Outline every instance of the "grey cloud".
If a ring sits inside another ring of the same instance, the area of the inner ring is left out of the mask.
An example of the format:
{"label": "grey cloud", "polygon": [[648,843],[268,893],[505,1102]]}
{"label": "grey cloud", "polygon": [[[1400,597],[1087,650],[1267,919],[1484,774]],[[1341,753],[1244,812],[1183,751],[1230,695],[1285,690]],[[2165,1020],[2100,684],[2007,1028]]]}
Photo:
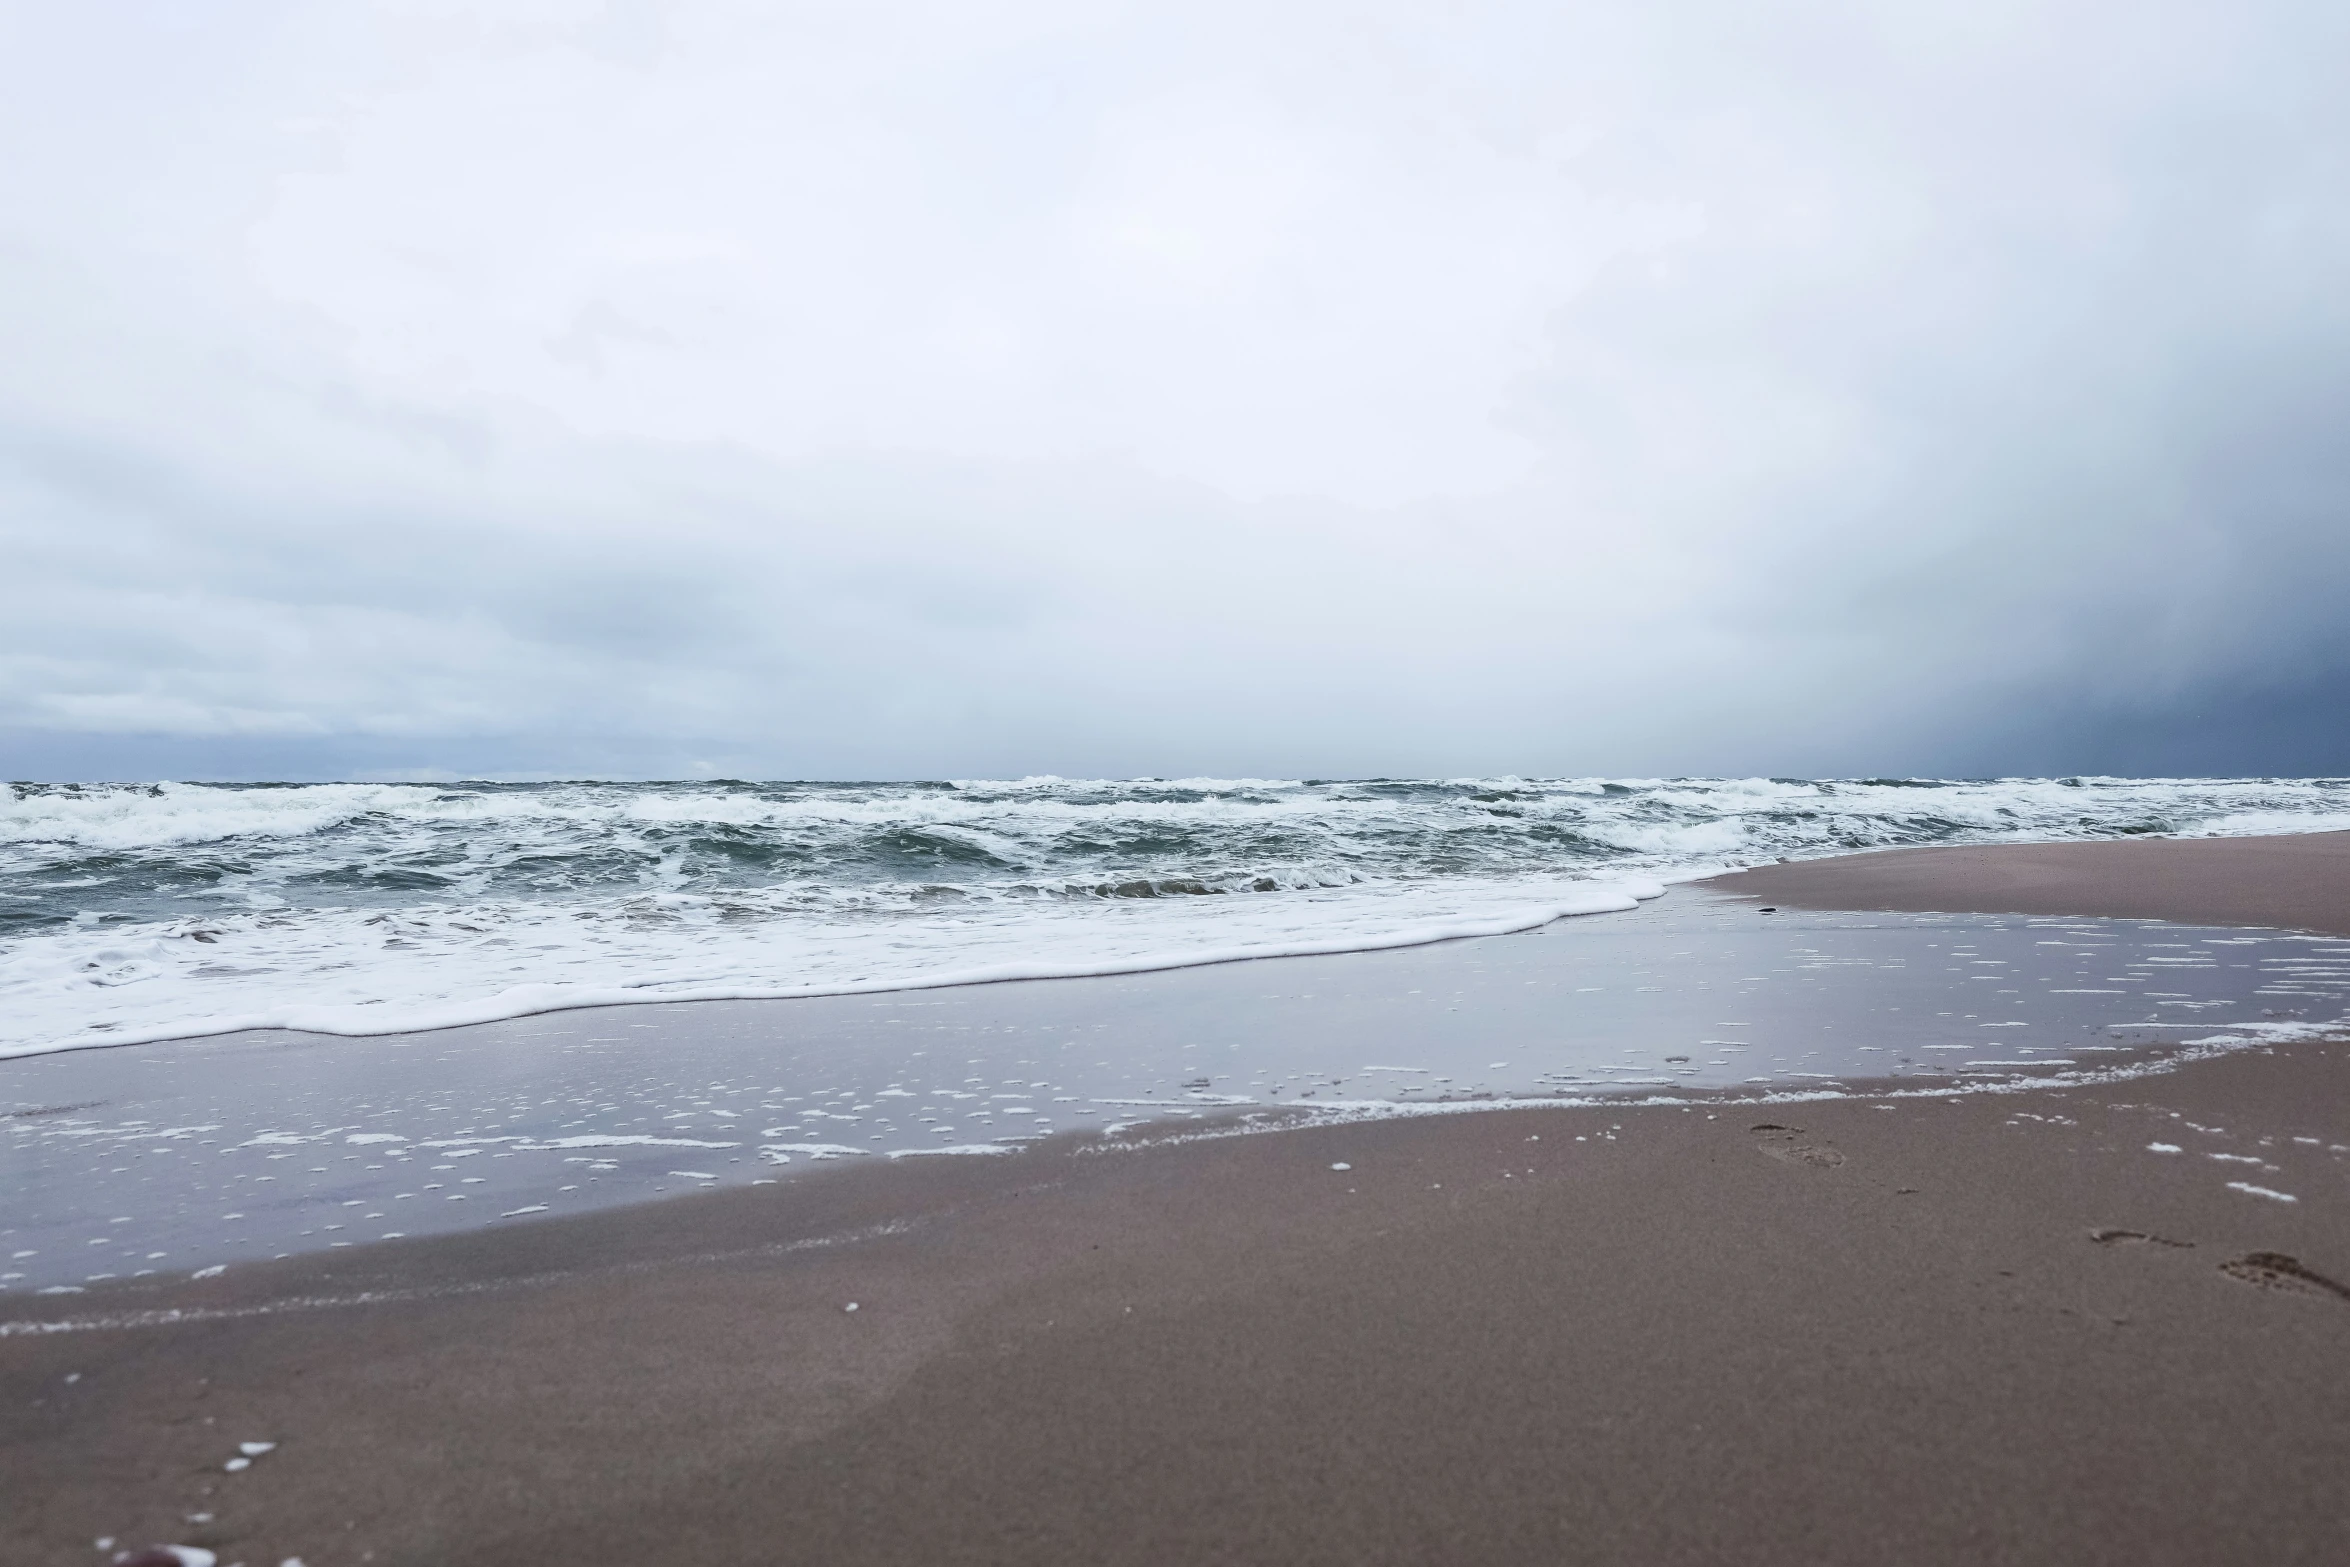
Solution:
{"label": "grey cloud", "polygon": [[986,30],[945,12],[836,19],[683,3],[552,14],[238,11],[238,50],[139,50],[117,78],[98,33],[45,19],[14,67],[0,306],[0,773],[745,774],[2350,771],[2350,500],[2349,113],[2329,79],[2346,27],[2327,7],[1839,7],[1606,7],[1005,9]]}

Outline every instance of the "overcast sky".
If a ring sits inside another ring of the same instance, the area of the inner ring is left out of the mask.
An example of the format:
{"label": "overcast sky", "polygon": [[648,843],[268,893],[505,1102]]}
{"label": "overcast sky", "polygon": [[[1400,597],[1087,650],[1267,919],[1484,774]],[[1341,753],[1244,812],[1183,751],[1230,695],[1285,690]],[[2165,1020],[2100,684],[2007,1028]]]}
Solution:
{"label": "overcast sky", "polygon": [[55,777],[1219,775],[2350,771],[2350,8],[2333,3],[1459,3],[386,0],[0,2],[0,774]]}

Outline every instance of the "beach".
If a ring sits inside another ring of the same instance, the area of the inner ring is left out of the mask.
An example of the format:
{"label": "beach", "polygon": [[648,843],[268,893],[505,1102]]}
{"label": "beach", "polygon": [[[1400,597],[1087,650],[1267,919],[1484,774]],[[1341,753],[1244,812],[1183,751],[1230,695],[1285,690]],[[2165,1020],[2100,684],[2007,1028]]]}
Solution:
{"label": "beach", "polygon": [[2265,837],[2121,840],[1912,848],[1789,862],[1716,878],[1708,884],[1726,892],[1793,907],[2095,916],[2289,928],[2350,935],[2350,833],[2335,831]]}
{"label": "beach", "polygon": [[[1245,1135],[1215,1117],[1056,1133],[1009,1157],[843,1162],[762,1186],[237,1266],[210,1278],[114,1283],[66,1297],[9,1297],[0,1349],[0,1558],[83,1562],[166,1541],[250,1564],[597,1562],[2323,1562],[2350,1553],[2350,1407],[2332,1391],[2350,1365],[2350,1051],[2307,1027],[2170,1066],[2049,1082],[1845,1081],[1830,1097],[1692,1088],[1665,1104],[1595,1101],[1386,1117]],[[1768,867],[1710,885],[1750,920],[1765,906],[2140,919],[2350,935],[2350,837],[2314,836],[1905,850]]]}

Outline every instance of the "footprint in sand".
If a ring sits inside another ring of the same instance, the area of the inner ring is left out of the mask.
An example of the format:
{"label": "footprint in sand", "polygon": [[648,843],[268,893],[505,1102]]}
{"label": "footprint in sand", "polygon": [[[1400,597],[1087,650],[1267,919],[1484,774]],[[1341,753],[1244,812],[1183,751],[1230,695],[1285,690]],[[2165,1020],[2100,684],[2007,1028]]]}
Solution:
{"label": "footprint in sand", "polygon": [[2316,1272],[2290,1255],[2272,1252],[2254,1252],[2220,1265],[2220,1271],[2230,1277],[2263,1289],[2331,1297],[2350,1303],[2350,1287]]}
{"label": "footprint in sand", "polygon": [[2148,1245],[2166,1248],[2193,1249],[2194,1242],[2177,1240],[2151,1233],[2117,1228],[2092,1229],[2088,1235],[2092,1241],[2101,1245]]}
{"label": "footprint in sand", "polygon": [[1844,1155],[1833,1149],[1805,1142],[1803,1128],[1759,1122],[1749,1130],[1758,1137],[1757,1149],[1765,1155],[1784,1162],[1823,1168],[1839,1166],[1845,1162]]}

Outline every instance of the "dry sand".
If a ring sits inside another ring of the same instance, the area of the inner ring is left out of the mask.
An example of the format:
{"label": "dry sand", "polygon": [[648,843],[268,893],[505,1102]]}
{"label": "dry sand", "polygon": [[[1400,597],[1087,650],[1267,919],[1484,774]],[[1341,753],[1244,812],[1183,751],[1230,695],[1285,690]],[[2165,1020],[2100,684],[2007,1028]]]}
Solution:
{"label": "dry sand", "polygon": [[[172,1308],[199,1314],[172,1324],[0,1337],[0,1559],[104,1563],[93,1539],[207,1545],[227,1564],[979,1562],[2269,1563],[2350,1561],[2350,1243],[2350,1048],[2316,1042],[2239,1053],[2101,1089],[1732,1108],[1519,1109],[1102,1151],[1072,1139],[1005,1160],[912,1162],[480,1235],[294,1259],[201,1282],[8,1304],[15,1323]],[[2345,928],[2350,862],[2341,839],[2065,846],[2050,911],[2147,913]],[[2053,863],[2040,849],[1936,852],[1972,869],[1928,907],[1971,908],[2002,858]],[[1757,873],[1770,898],[1843,865],[1934,858],[1888,855]],[[2144,881],[2189,850],[2209,905]],[[222,1468],[241,1440],[280,1443],[241,1474]],[[1900,896],[1937,897],[1924,871],[1903,869]]]}

